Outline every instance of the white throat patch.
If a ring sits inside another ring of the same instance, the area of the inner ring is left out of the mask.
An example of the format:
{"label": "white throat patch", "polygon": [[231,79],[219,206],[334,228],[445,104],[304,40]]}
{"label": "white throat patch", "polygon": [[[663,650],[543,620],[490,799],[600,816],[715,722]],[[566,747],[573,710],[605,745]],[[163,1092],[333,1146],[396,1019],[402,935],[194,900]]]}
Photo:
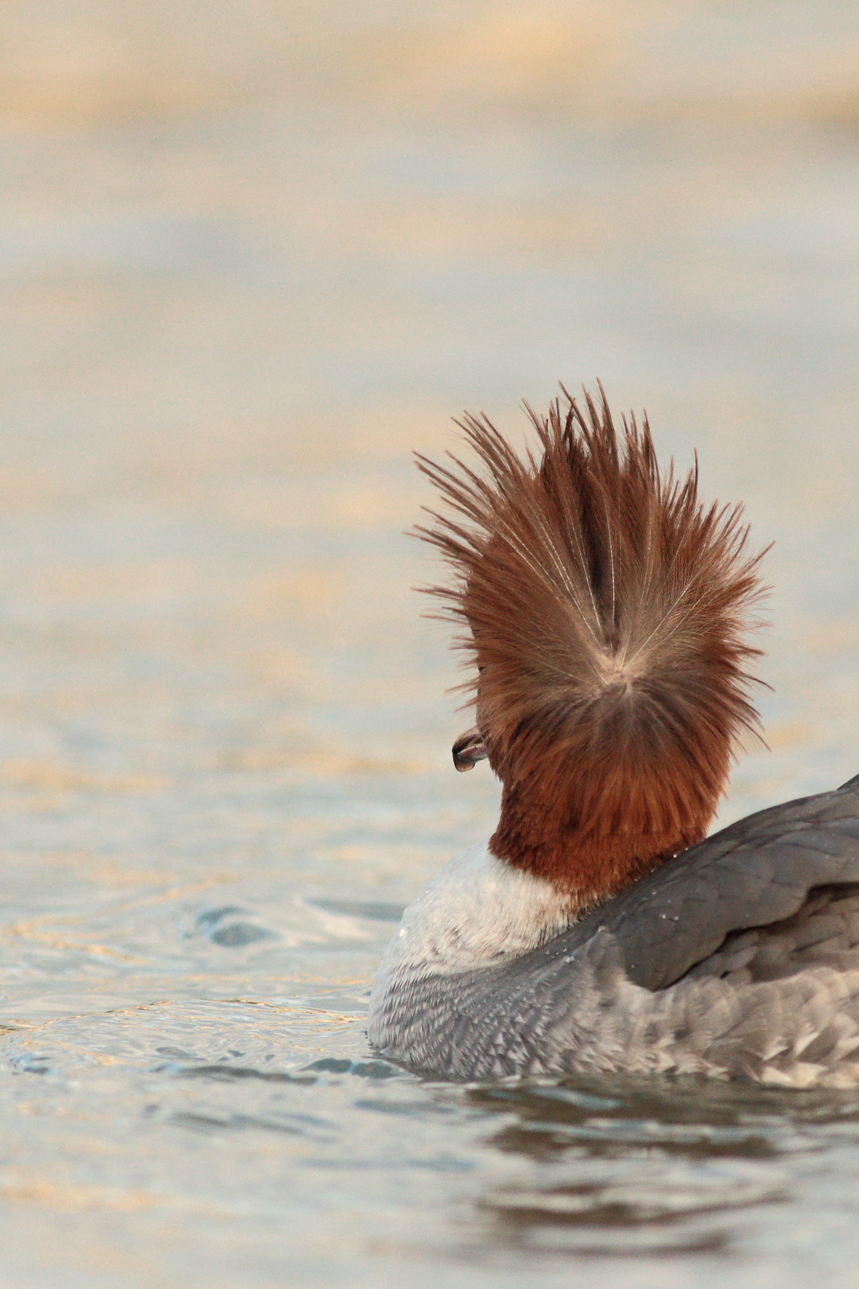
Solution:
{"label": "white throat patch", "polygon": [[551,883],[520,870],[491,854],[486,843],[477,843],[451,861],[406,909],[398,932],[385,953],[374,989],[374,996],[387,989],[393,980],[435,974],[452,974],[476,968],[487,967],[529,951],[573,921],[572,900]]}

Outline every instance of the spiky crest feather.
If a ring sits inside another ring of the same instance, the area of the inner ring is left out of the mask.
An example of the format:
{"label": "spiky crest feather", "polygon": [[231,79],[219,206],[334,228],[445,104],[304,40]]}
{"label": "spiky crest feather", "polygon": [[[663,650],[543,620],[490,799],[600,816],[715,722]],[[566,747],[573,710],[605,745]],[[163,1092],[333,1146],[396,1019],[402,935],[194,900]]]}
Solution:
{"label": "spiky crest feather", "polygon": [[748,557],[741,506],[701,506],[696,466],[682,482],[670,470],[661,478],[646,417],[639,428],[634,415],[616,431],[601,384],[599,406],[586,391],[583,408],[564,389],[564,408],[556,399],[544,418],[525,406],[539,440],[540,456],[518,456],[487,418],[466,416],[460,425],[484,468],[481,473],[451,455],[452,468],[418,457],[418,464],[451,508],[416,533],[438,549],[457,573],[453,586],[425,588],[446,604],[441,615],[468,628],[458,642],[475,668],[469,682],[479,727],[459,741],[464,769],[475,760],[480,741],[503,786],[500,822],[490,844],[496,855],[566,888],[582,909],[614,893],[655,864],[704,836],[726,785],[731,756],[743,731],[756,732],[759,718],[749,698],[748,660],[762,652],[744,640],[748,611],[761,593],[757,556]]}

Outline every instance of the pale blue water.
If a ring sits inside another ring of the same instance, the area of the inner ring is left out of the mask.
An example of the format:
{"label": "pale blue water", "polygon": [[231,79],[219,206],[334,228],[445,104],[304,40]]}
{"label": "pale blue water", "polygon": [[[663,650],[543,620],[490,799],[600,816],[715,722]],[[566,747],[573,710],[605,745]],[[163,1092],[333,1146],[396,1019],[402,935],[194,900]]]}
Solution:
{"label": "pale blue water", "polygon": [[485,770],[455,776],[448,747],[469,721],[445,691],[457,678],[440,629],[421,620],[412,585],[433,577],[432,563],[403,534],[429,499],[409,456],[455,446],[450,414],[483,409],[519,435],[518,405],[601,376],[616,407],[648,408],[660,450],[686,467],[698,448],[705,496],[746,500],[758,544],[774,540],[761,704],[770,750],[754,749],[738,768],[722,818],[841,782],[859,769],[859,378],[859,16],[845,3],[479,5],[38,4],[9,1],[0,12],[0,800],[2,815],[0,1207],[4,1283],[13,1286],[528,1286],[788,1286],[859,1284],[859,1096],[598,1081],[564,1088],[465,1088],[428,1083],[375,1059],[362,1034],[369,983],[400,908],[449,856],[491,830],[498,795]]}

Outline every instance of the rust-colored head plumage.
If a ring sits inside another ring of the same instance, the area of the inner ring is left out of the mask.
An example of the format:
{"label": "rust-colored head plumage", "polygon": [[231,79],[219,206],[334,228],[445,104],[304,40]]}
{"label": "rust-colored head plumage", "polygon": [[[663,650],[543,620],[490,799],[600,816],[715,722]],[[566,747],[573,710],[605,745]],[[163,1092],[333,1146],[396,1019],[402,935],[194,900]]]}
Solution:
{"label": "rust-colored head plumage", "polygon": [[519,457],[486,418],[466,417],[461,426],[484,468],[479,472],[452,457],[453,469],[417,459],[454,513],[433,515],[435,526],[418,530],[455,568],[454,586],[429,588],[446,602],[446,615],[467,626],[460,643],[469,655],[478,725],[454,749],[458,765],[466,769],[484,750],[504,786],[501,817],[491,843],[494,853],[572,890],[582,907],[610,895],[659,861],[703,837],[727,782],[730,760],[740,734],[757,728],[757,715],[749,700],[748,659],[761,652],[745,641],[748,611],[759,594],[758,556],[748,557],[741,506],[703,508],[697,497],[697,468],[683,481],[660,475],[646,418],[640,429],[633,417],[617,432],[601,388],[599,406],[586,394],[583,409],[568,395],[542,418],[528,409],[542,452]]}

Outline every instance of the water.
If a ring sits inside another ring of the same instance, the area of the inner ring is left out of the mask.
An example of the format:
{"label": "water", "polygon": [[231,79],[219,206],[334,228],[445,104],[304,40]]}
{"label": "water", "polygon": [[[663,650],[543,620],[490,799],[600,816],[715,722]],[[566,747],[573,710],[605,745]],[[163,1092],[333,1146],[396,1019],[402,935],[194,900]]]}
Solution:
{"label": "water", "polygon": [[761,705],[770,749],[749,749],[721,818],[839,783],[859,769],[857,324],[859,296],[859,19],[852,4],[651,2],[354,4],[7,3],[0,14],[0,624],[2,1131],[0,1186],[4,1282],[12,1286],[524,1286],[795,1286],[858,1283],[859,1096],[600,1080],[565,1086],[458,1087],[424,1081],[374,1058],[362,1034],[369,984],[402,905],[451,854],[491,830],[498,796],[485,767],[455,776],[448,747],[469,721],[445,691],[457,678],[440,629],[422,620],[411,585],[433,578],[432,562],[402,536],[430,497],[409,460],[413,448],[437,455],[455,442],[449,415],[482,408],[519,435],[519,398],[544,406],[557,384],[603,379],[615,406],[648,408],[660,451],[687,467],[698,448],[705,496],[746,500],[758,545],[774,539]]}

